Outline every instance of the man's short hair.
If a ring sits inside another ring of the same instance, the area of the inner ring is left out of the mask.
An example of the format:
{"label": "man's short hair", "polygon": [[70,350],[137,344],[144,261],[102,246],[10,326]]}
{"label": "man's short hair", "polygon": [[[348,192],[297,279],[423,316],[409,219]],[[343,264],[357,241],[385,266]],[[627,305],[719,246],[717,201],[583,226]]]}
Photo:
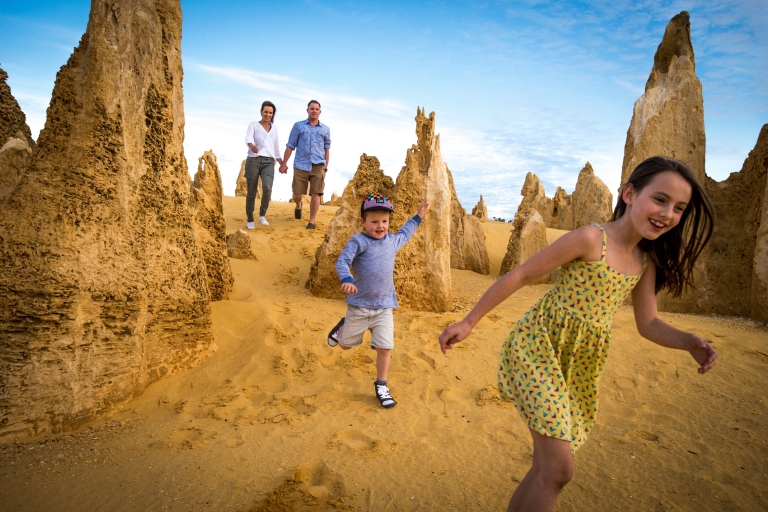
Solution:
{"label": "man's short hair", "polygon": [[318,108],[322,108],[321,107],[320,103],[316,100],[310,100],[308,104],[308,109],[310,106],[310,105],[314,103],[318,105]]}

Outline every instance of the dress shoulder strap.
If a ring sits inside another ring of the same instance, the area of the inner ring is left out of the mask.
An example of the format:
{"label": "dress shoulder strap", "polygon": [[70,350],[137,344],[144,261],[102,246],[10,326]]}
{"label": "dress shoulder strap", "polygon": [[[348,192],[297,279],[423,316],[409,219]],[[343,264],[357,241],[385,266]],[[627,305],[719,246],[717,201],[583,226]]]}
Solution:
{"label": "dress shoulder strap", "polygon": [[[607,242],[607,237],[606,233],[604,229],[600,224],[594,223],[593,226],[597,227],[601,230],[602,234],[601,260],[603,262],[605,262]],[[644,264],[645,266],[645,262],[644,260]]]}

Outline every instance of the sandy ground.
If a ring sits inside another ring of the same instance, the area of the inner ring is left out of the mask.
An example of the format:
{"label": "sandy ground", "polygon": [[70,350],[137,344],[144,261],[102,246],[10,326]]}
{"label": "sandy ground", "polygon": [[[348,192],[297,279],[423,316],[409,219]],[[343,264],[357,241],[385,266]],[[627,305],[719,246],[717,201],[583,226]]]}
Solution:
{"label": "sandy ground", "polygon": [[[249,232],[259,261],[231,260],[236,284],[230,299],[212,304],[217,352],[202,365],[152,384],[140,397],[117,407],[114,413],[67,433],[0,446],[0,510],[365,510],[505,510],[509,496],[528,469],[532,453],[528,432],[513,407],[499,403],[494,390],[497,353],[505,336],[520,315],[549,287],[544,285],[525,288],[482,321],[469,340],[447,356],[440,354],[436,340],[443,327],[459,319],[496,277],[453,271],[454,313],[436,314],[402,309],[395,312],[396,340],[389,385],[399,403],[393,410],[380,409],[373,395],[375,353],[366,347],[345,352],[327,347],[326,332],[345,312],[344,302],[311,297],[304,287],[313,257],[336,208],[323,207],[315,231],[304,230],[306,221],[293,220],[291,204],[273,203],[268,216],[272,225]],[[688,354],[662,349],[638,337],[630,308],[623,308],[616,317],[612,350],[601,384],[601,410],[590,441],[576,454],[576,477],[561,496],[558,511],[673,510],[768,510],[768,328],[745,319],[688,315],[663,315],[677,326],[698,332],[714,343],[720,355],[716,369],[702,377]],[[485,222],[493,272],[497,272],[506,247],[511,224]],[[245,225],[244,198],[224,198],[229,232]]]}

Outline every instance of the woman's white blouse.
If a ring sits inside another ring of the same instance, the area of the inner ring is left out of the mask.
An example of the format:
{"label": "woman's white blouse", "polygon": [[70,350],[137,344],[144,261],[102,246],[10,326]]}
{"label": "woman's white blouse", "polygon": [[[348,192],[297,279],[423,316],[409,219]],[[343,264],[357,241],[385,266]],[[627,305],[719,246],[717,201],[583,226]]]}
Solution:
{"label": "woman's white blouse", "polygon": [[258,153],[253,152],[248,147],[248,156],[251,157],[261,156],[266,157],[271,157],[275,159],[282,158],[279,147],[277,127],[271,123],[271,128],[268,133],[257,120],[249,124],[245,139],[246,144],[251,143],[255,145],[258,149]]}

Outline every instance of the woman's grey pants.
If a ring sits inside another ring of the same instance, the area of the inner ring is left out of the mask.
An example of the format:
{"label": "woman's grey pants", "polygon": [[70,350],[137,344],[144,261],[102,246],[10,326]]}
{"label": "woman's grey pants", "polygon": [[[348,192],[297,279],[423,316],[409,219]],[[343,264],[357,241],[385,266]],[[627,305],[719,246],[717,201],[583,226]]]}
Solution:
{"label": "woman's grey pants", "polygon": [[247,157],[245,167],[245,177],[247,181],[246,212],[247,218],[247,222],[254,222],[254,205],[257,192],[257,185],[260,177],[262,186],[262,195],[259,213],[259,216],[265,216],[271,199],[271,194],[274,178],[274,172],[275,160],[270,157]]}

